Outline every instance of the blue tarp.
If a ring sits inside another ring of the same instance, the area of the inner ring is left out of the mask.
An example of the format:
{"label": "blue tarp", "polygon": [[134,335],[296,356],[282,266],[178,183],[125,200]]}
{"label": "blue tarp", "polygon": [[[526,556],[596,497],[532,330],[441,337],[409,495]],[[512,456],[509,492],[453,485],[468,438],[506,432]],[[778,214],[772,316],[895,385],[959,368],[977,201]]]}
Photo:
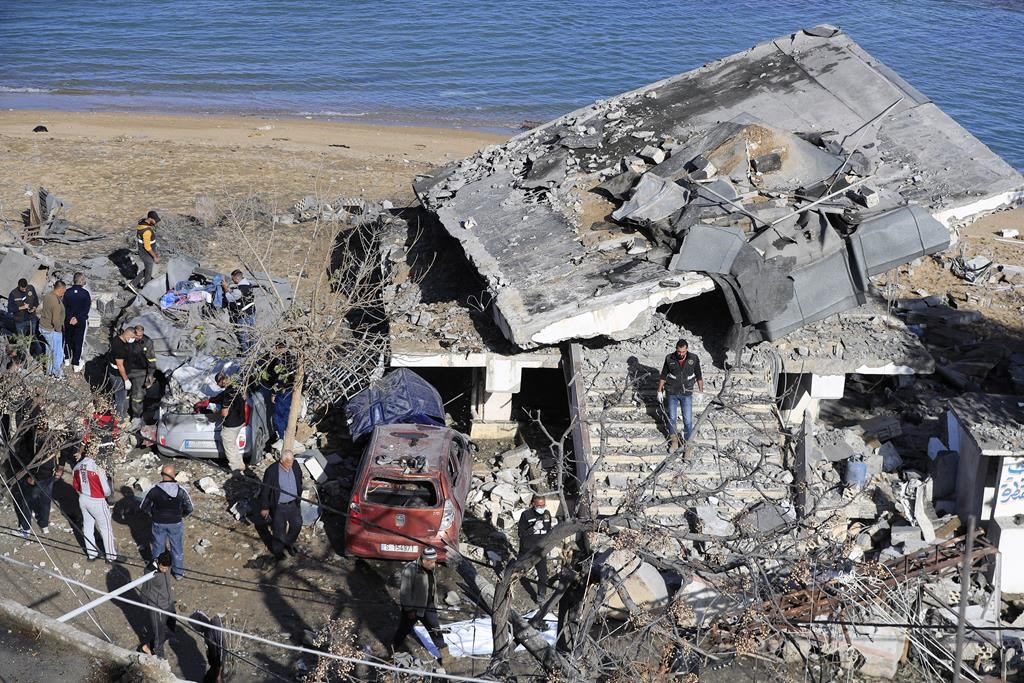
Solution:
{"label": "blue tarp", "polygon": [[411,423],[444,426],[444,406],[440,395],[432,385],[411,370],[399,367],[351,398],[346,407],[346,417],[352,439],[356,440],[372,431],[375,426],[382,424]]}

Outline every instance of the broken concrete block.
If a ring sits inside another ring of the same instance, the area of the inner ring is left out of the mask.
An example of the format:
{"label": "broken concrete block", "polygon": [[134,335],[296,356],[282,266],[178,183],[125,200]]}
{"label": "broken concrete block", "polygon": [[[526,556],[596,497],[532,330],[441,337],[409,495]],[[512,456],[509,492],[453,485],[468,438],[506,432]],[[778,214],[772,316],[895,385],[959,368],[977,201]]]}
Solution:
{"label": "broken concrete block", "polygon": [[201,491],[208,494],[213,494],[220,491],[218,485],[212,477],[204,477],[195,482],[196,487]]}
{"label": "broken concrete block", "polygon": [[694,180],[704,180],[709,179],[715,175],[718,170],[714,163],[703,156],[697,156],[688,163],[686,167],[689,171],[690,178]]}
{"label": "broken concrete block", "polygon": [[507,504],[516,504],[519,500],[519,495],[513,486],[507,483],[501,483],[490,490],[489,497],[492,502],[503,502]]}
{"label": "broken concrete block", "polygon": [[899,469],[903,464],[903,460],[896,448],[891,442],[886,442],[879,447],[878,452],[882,460],[882,470],[885,472],[893,472]]}
{"label": "broken concrete block", "polygon": [[200,555],[205,555],[212,546],[212,542],[205,538],[200,538],[196,544],[193,547],[194,552]]}
{"label": "broken concrete block", "polygon": [[532,453],[531,449],[525,443],[519,446],[503,453],[498,456],[498,461],[501,467],[506,468],[518,468],[523,464]]}
{"label": "broken concrete block", "polygon": [[655,165],[659,164],[666,159],[666,152],[658,147],[652,145],[648,145],[640,151],[639,156],[644,159]]}
{"label": "broken concrete block", "polygon": [[850,193],[853,199],[862,205],[867,208],[875,208],[880,202],[880,194],[876,189],[863,185]]}
{"label": "broken concrete block", "polygon": [[[639,608],[652,609],[667,605],[669,599],[668,590],[663,577],[653,565],[646,563],[640,563],[632,566],[631,570],[627,568],[619,572],[619,578],[622,582],[622,587],[630,598]],[[621,619],[628,618],[629,612],[616,591],[609,591],[605,602],[602,606],[602,612]],[[623,577],[624,571],[628,571],[628,575]]]}
{"label": "broken concrete block", "polygon": [[499,482],[512,485],[518,484],[522,479],[521,473],[516,469],[502,469],[495,474],[495,478]]}
{"label": "broken concrete block", "polygon": [[905,657],[909,643],[906,630],[896,627],[855,627],[850,630],[851,645],[866,659],[858,673],[864,676],[888,679],[894,679],[900,663]]}
{"label": "broken concrete block", "polygon": [[902,435],[902,425],[900,420],[896,417],[885,415],[879,415],[863,421],[859,425],[861,431],[865,438],[875,438],[883,442]]}

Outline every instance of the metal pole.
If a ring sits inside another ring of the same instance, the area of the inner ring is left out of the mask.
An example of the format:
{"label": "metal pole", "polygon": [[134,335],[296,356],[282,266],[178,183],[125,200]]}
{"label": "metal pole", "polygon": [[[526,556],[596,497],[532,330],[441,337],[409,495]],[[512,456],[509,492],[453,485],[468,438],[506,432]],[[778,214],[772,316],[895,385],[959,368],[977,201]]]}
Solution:
{"label": "metal pole", "polygon": [[966,542],[966,546],[960,573],[960,598],[955,646],[954,673],[955,681],[962,680],[961,671],[964,646],[966,621],[966,611],[969,593],[971,569],[971,559],[976,522],[974,515],[969,515],[968,520],[968,532]]}
{"label": "metal pole", "polygon": [[117,589],[95,599],[58,618],[57,622],[65,622],[73,618],[134,588],[154,578],[157,572],[151,571],[139,578],[124,585]]}
{"label": "metal pole", "polygon": [[874,176],[869,176],[857,180],[842,189],[829,193],[814,201],[789,213],[782,217],[774,221],[769,225],[774,226],[783,221],[791,217],[799,214],[825,201],[865,182]]}

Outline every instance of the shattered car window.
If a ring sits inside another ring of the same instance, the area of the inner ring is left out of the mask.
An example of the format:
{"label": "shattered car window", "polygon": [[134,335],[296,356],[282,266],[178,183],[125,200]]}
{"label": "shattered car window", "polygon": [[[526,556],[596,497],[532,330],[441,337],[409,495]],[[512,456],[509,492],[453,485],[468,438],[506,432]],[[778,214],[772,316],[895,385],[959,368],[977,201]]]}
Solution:
{"label": "shattered car window", "polygon": [[438,497],[434,483],[428,480],[406,480],[375,478],[368,482],[364,499],[368,503],[401,508],[428,508],[437,506]]}

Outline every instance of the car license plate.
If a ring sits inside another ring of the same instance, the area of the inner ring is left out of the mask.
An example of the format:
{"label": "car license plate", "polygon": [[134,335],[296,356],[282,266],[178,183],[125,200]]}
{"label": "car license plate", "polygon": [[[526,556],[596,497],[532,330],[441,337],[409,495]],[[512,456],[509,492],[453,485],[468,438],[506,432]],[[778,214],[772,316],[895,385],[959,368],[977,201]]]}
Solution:
{"label": "car license plate", "polygon": [[211,449],[215,448],[215,441],[209,440],[184,440],[183,445],[183,449],[187,450],[190,449]]}
{"label": "car license plate", "polygon": [[414,553],[418,553],[418,546],[413,545],[391,544],[383,543],[379,545],[382,552],[393,552]]}

